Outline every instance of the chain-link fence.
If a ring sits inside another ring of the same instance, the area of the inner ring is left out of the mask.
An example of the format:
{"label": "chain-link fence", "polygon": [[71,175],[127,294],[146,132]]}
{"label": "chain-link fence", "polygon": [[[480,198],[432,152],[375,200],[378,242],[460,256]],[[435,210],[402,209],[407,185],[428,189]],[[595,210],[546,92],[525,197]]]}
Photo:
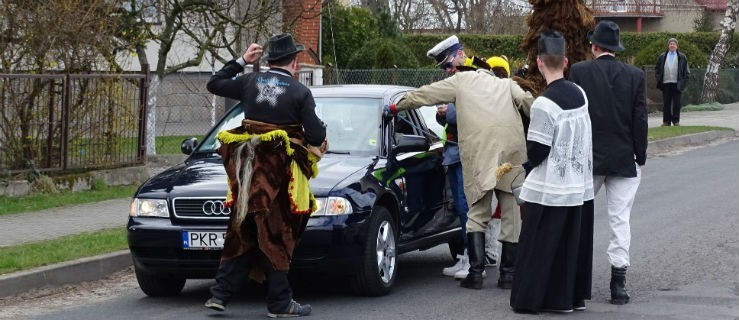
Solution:
{"label": "chain-link fence", "polygon": [[384,84],[399,85],[417,87],[444,79],[449,74],[439,69],[373,69],[351,70],[327,69],[324,76],[324,85],[339,84]]}
{"label": "chain-link fence", "polygon": [[158,88],[156,114],[156,136],[202,136],[224,113],[225,99],[217,98],[206,90],[206,84],[212,73],[186,73],[182,72],[165,77]]}
{"label": "chain-link fence", "polygon": [[[207,91],[206,84],[213,73],[207,72],[182,72],[166,77],[158,89],[156,120],[156,133],[157,137],[166,136],[180,136],[184,137],[201,136],[221,118],[226,110],[238,102],[221,97],[217,97]],[[308,86],[313,85],[314,76],[311,70],[297,72],[299,81]]]}
{"label": "chain-link fence", "polygon": [[[739,101],[739,69],[732,68],[719,70],[718,93],[716,97],[717,102],[725,104]],[[703,82],[706,69],[702,69],[690,68],[691,75],[686,84],[681,97],[681,101],[683,105],[696,104],[700,104],[700,98],[703,87]],[[642,68],[645,72],[646,80],[646,89],[647,101],[650,111],[662,111],[662,92],[656,88],[656,82],[654,66],[646,66]]]}

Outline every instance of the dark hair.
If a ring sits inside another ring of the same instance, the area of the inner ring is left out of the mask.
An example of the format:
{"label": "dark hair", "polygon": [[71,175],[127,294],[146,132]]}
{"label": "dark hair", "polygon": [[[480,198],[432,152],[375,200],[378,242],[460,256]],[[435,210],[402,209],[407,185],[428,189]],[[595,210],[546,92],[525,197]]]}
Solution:
{"label": "dark hair", "polygon": [[556,70],[562,68],[562,66],[564,62],[565,56],[559,55],[551,55],[545,54],[543,55],[539,55],[538,57],[547,68]]}
{"label": "dark hair", "polygon": [[277,66],[288,66],[297,55],[297,53],[293,53],[279,59],[268,62],[272,65]]}
{"label": "dark hair", "polygon": [[608,49],[605,48],[596,44],[591,44],[597,46],[602,51],[608,53],[614,54],[615,52],[615,51]]}
{"label": "dark hair", "polygon": [[504,69],[506,68],[495,66],[497,67],[493,67],[491,70],[494,74],[496,76],[500,78],[508,78],[509,76],[508,72]]}

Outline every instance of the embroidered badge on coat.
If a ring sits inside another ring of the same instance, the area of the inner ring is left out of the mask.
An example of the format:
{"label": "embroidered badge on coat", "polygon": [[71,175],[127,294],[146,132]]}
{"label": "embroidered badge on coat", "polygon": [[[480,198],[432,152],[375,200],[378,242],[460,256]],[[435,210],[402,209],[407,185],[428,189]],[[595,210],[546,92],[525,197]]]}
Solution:
{"label": "embroidered badge on coat", "polygon": [[280,95],[284,94],[287,90],[282,86],[286,83],[280,81],[275,77],[271,77],[267,79],[263,78],[258,79],[257,87],[259,92],[258,96],[256,98],[256,103],[266,102],[270,104],[270,106],[275,107],[277,106],[277,101]]}

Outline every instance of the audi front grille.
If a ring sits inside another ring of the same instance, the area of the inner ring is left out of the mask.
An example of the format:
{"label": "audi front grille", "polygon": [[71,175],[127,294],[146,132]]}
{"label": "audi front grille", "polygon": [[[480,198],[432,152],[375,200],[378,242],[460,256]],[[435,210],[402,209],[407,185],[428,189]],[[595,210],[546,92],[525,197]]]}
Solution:
{"label": "audi front grille", "polygon": [[227,220],[231,211],[224,206],[225,198],[220,198],[204,197],[202,198],[175,198],[172,200],[175,217],[183,219],[202,219],[215,220],[219,219],[223,220]]}

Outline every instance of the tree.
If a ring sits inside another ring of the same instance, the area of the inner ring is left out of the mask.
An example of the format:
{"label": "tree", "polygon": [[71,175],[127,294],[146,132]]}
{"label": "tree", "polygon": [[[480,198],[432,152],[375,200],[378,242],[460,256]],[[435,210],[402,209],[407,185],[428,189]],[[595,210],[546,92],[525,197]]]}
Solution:
{"label": "tree", "polygon": [[521,33],[526,30],[521,18],[529,12],[529,6],[522,0],[390,0],[391,15],[396,19],[397,24],[405,33],[418,32],[424,30],[434,30],[444,33],[465,33],[482,34]]}
{"label": "tree", "polygon": [[700,101],[703,103],[715,102],[718,89],[718,73],[723,62],[726,54],[729,50],[736,26],[737,15],[739,12],[739,0],[728,0],[724,18],[720,21],[721,31],[719,39],[710,56],[704,79],[704,83]]}
{"label": "tree", "polygon": [[[278,27],[279,23],[273,18],[278,17],[282,9],[282,1],[270,0],[160,0],[157,8],[152,0],[132,0],[121,11],[122,20],[126,22],[123,32],[118,33],[121,39],[131,44],[142,67],[149,65],[150,58],[147,53],[146,45],[158,45],[156,56],[156,65],[152,66],[147,101],[147,154],[151,155],[155,154],[156,112],[158,89],[161,82],[167,76],[187,68],[201,65],[207,53],[220,62],[224,62],[241,53],[245,37],[249,42],[267,39],[266,35]],[[148,13],[153,9],[160,13],[152,18]]]}
{"label": "tree", "polygon": [[[114,49],[119,46],[113,31],[118,22],[109,5],[116,1],[102,0],[63,0],[45,1],[5,0],[0,3],[0,73],[41,74],[62,71],[69,73],[85,73],[93,71],[115,70]],[[59,97],[62,91],[62,83],[58,76],[52,77],[3,79],[0,85],[0,162],[9,165],[10,169],[27,168],[33,161],[47,157],[56,159],[61,158],[60,148],[63,126],[59,122]],[[89,79],[81,79],[76,82],[75,91],[66,94],[69,101],[69,112],[84,118],[92,113],[92,108],[100,108],[93,101],[111,102],[116,98],[105,94],[109,90],[114,90],[117,84],[98,81],[93,86]],[[85,126],[77,126],[72,130],[67,130],[65,139],[72,140],[83,134],[90,134],[89,130],[105,130],[118,119],[112,119],[110,123],[89,129]],[[108,107],[114,103],[105,103]]]}
{"label": "tree", "polygon": [[561,0],[557,1],[545,0],[529,0],[534,11],[525,19],[530,29],[519,48],[526,52],[529,64],[529,68],[526,79],[534,83],[533,88],[536,93],[540,92],[546,84],[535,63],[538,52],[538,43],[540,32],[548,28],[561,32],[565,38],[567,46],[567,57],[570,65],[586,59],[590,56],[589,46],[585,40],[588,32],[594,29],[595,20],[591,10],[585,4],[584,0]]}
{"label": "tree", "polygon": [[358,7],[347,7],[333,1],[323,6],[322,31],[323,57],[324,63],[332,63],[337,68],[345,68],[354,54],[358,51],[367,43],[380,37],[380,29],[376,18],[374,17],[369,9]]}

